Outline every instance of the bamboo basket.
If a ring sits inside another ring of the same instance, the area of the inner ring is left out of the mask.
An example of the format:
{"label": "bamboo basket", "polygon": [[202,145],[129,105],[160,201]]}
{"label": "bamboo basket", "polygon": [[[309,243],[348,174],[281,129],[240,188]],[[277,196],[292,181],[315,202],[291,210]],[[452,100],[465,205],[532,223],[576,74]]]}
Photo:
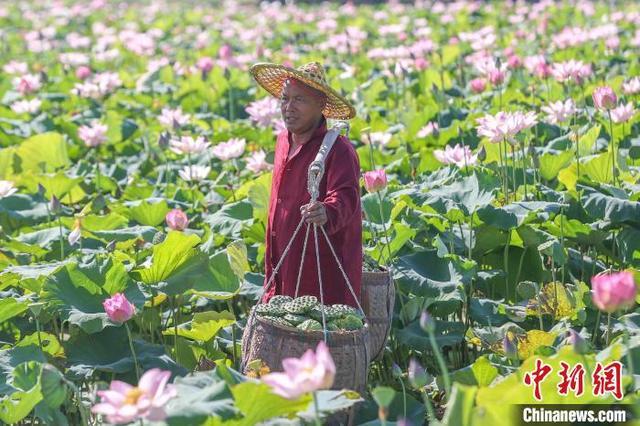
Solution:
{"label": "bamboo basket", "polygon": [[386,342],[390,332],[395,300],[395,289],[393,280],[390,271],[386,270],[376,271],[364,271],[363,269],[360,302],[370,326],[369,351],[371,355],[371,360],[377,360],[382,356]]}
{"label": "bamboo basket", "polygon": [[[256,315],[251,315],[243,333],[242,344],[243,349],[242,366],[242,371],[245,375],[248,370],[247,366],[251,361],[259,359],[267,365],[271,371],[282,371],[282,359],[290,357],[300,357],[309,349],[315,350],[319,342],[324,339],[324,331],[305,331],[292,327],[275,324]],[[336,366],[336,373],[332,390],[348,389],[354,390],[363,395],[366,390],[366,383],[370,359],[369,352],[370,327],[366,319],[363,328],[358,330],[350,331],[329,331],[327,345]]]}

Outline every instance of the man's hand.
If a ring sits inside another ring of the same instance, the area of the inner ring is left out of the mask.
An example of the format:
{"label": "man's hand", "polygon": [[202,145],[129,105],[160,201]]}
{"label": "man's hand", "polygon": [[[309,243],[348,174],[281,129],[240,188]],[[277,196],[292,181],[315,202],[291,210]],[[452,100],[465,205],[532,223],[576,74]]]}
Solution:
{"label": "man's hand", "polygon": [[319,201],[316,201],[311,203],[304,205],[300,208],[302,216],[305,220],[306,223],[313,223],[319,225],[324,225],[328,219],[325,207],[323,203]]}

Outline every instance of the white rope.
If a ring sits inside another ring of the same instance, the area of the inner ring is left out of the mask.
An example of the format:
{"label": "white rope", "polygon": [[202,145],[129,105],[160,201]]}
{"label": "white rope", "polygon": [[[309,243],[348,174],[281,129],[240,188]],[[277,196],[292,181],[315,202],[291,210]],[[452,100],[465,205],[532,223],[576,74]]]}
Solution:
{"label": "white rope", "polygon": [[320,308],[321,312],[324,340],[327,344],[327,331],[325,313],[324,306],[323,289],[323,285],[321,276],[320,259],[320,255],[319,251],[317,231],[318,225],[314,223],[314,236],[316,255],[316,261],[317,267],[318,279],[320,290],[320,300],[321,306]]}
{"label": "white rope", "polygon": [[305,256],[307,245],[310,227],[311,224],[307,224],[307,227],[305,235],[301,260],[300,266],[297,279],[295,292],[294,297],[296,298],[298,297],[299,289],[300,282],[302,273]]}
{"label": "white rope", "polygon": [[301,218],[300,222],[298,224],[283,253],[279,261],[273,271],[271,276],[268,281],[265,287],[264,293],[266,294],[269,287],[278,271],[292,244],[303,223],[304,219],[305,218]]}
{"label": "white rope", "polygon": [[344,270],[342,265],[331,243],[328,235],[325,230],[323,226],[321,226],[321,230],[325,237],[330,249],[348,287],[362,315],[365,316],[364,311],[360,304],[346,273]]}

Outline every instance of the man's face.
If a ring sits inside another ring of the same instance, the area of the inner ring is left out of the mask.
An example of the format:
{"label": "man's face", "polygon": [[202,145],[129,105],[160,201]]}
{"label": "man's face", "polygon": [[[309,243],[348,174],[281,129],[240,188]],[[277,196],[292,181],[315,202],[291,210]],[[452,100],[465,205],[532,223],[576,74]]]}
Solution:
{"label": "man's face", "polygon": [[325,104],[323,94],[296,80],[289,80],[289,83],[284,86],[280,99],[281,112],[286,128],[291,132],[295,134],[299,134],[307,132],[315,126],[320,118]]}

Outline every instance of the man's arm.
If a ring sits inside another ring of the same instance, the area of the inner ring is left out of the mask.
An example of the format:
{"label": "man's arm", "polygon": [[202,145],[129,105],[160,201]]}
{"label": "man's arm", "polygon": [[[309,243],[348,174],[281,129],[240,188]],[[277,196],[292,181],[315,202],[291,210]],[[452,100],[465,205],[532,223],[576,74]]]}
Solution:
{"label": "man's arm", "polygon": [[[325,198],[322,201],[326,211],[327,220],[325,227],[329,235],[335,234],[352,220],[360,205],[359,170],[359,161],[356,152],[348,143],[335,146],[334,147],[339,149],[334,154],[331,163],[327,165],[327,189]],[[359,216],[356,220],[362,220]]]}

